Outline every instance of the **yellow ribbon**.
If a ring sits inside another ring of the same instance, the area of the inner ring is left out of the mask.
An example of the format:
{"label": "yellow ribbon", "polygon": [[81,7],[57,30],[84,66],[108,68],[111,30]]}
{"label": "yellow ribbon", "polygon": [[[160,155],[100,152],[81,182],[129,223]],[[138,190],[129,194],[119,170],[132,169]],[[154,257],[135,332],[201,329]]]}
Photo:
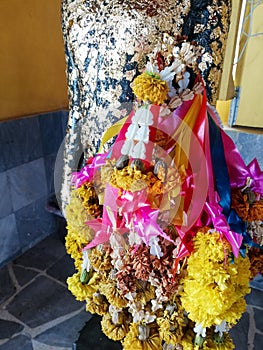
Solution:
{"label": "yellow ribbon", "polygon": [[[175,163],[178,169],[187,169],[188,167],[190,146],[192,137],[192,130],[195,124],[197,118],[200,112],[202,104],[202,99],[201,95],[196,95],[192,104],[185,116],[182,123],[181,123],[172,136],[176,140],[177,140],[176,144],[175,153],[174,157]],[[184,224],[184,198],[185,197],[181,196],[179,205],[172,221],[174,225],[178,225],[180,226]],[[171,196],[171,193],[168,194]]]}
{"label": "yellow ribbon", "polygon": [[179,169],[182,165],[186,170],[188,167],[189,153],[192,136],[192,130],[195,124],[197,118],[200,112],[201,107],[202,103],[202,97],[199,93],[198,95],[196,95],[192,104],[183,120],[183,121],[175,131],[175,133],[171,136],[177,141],[175,153],[175,163]]}
{"label": "yellow ribbon", "polygon": [[121,119],[114,124],[106,130],[102,136],[102,138],[100,146],[98,153],[101,153],[104,145],[112,138],[118,134],[128,118],[128,116]]}

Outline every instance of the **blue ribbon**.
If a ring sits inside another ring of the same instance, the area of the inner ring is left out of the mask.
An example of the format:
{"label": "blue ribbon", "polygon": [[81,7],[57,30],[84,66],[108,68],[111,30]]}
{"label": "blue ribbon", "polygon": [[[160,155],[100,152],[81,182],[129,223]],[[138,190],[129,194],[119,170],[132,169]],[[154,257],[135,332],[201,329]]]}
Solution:
{"label": "blue ribbon", "polygon": [[208,114],[209,127],[210,147],[213,170],[215,183],[215,187],[220,199],[219,203],[223,210],[222,211],[227,220],[228,223],[231,230],[240,234],[243,236],[243,241],[240,250],[241,255],[245,258],[246,252],[246,248],[245,244],[255,247],[261,247],[255,243],[247,232],[246,225],[237,214],[235,210],[231,206],[231,189],[230,182],[227,165],[224,152],[224,147],[221,134],[221,130],[216,124],[210,115]]}

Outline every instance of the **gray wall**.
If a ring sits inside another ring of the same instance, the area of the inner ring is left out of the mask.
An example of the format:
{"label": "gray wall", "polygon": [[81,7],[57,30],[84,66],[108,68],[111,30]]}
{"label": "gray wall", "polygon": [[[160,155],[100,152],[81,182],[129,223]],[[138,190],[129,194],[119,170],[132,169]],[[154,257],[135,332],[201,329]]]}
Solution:
{"label": "gray wall", "polygon": [[48,196],[54,192],[54,168],[57,152],[63,140],[65,133],[68,113],[65,111],[60,111],[46,114],[4,122],[0,123],[0,248],[0,266],[19,255],[56,230],[56,218],[45,209]]}

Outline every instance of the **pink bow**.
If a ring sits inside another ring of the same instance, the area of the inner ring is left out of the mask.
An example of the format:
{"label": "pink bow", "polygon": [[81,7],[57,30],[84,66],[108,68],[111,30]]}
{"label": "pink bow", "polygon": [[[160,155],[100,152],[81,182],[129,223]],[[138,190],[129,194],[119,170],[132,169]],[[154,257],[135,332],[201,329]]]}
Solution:
{"label": "pink bow", "polygon": [[222,209],[219,204],[215,203],[207,203],[206,202],[205,207],[208,213],[210,214],[214,227],[219,233],[224,235],[227,240],[230,244],[232,249],[232,251],[235,257],[238,257],[239,253],[239,250],[242,243],[243,238],[242,235],[235,232],[231,230],[224,215],[222,213]]}
{"label": "pink bow", "polygon": [[81,187],[84,183],[92,181],[94,177],[95,171],[99,168],[104,165],[107,157],[107,154],[99,154],[92,158],[91,157],[92,162],[83,167],[79,172],[73,172],[72,175],[71,182],[76,185],[74,186],[77,188]]}

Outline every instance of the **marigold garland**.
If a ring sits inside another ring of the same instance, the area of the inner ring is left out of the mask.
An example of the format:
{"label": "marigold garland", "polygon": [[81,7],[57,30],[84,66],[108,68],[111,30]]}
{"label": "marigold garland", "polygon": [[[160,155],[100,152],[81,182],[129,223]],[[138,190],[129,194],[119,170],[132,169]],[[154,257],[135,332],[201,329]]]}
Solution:
{"label": "marigold garland", "polygon": [[205,327],[210,327],[215,324],[219,324],[224,320],[234,325],[245,310],[244,296],[250,291],[249,286],[250,271],[249,270],[250,265],[248,257],[244,258],[240,256],[231,263],[231,258],[229,257],[230,247],[226,240],[220,236],[217,232],[208,233],[198,232],[194,240],[194,251],[188,260],[187,275],[182,281],[184,288],[181,298],[182,305],[188,313],[188,317],[195,322]]}
{"label": "marigold garland", "polygon": [[[84,169],[72,176],[76,189],[72,190],[70,202],[66,209],[67,224],[66,249],[74,260],[78,272],[67,279],[68,287],[77,300],[86,301],[86,311],[102,316],[101,326],[104,333],[115,341],[121,341],[124,350],[197,350],[201,349],[232,350],[234,346],[227,332],[240,318],[246,307],[245,296],[249,291],[249,280],[263,269],[262,251],[253,248],[263,244],[263,230],[262,225],[263,199],[249,188],[232,189],[232,208],[247,225],[247,237],[252,239],[249,245],[243,242],[242,255],[234,258],[232,251],[237,256],[236,246],[240,247],[241,237],[228,226],[228,219],[219,203],[213,201],[213,184],[209,184],[211,192],[201,205],[202,212],[194,225],[185,230],[191,218],[192,203],[191,198],[198,186],[195,170],[191,161],[187,148],[182,147],[180,137],[184,138],[184,127],[192,129],[191,135],[197,135],[196,124],[193,124],[196,105],[200,107],[200,114],[196,115],[199,124],[207,116],[202,107],[206,105],[204,87],[200,79],[198,66],[205,68],[209,57],[201,57],[203,50],[196,44],[186,42],[186,38],[172,38],[165,33],[160,52],[151,52],[145,72],[134,79],[132,89],[138,100],[119,134],[122,146],[118,148],[116,143],[112,145],[110,151],[90,158]],[[178,148],[182,151],[184,161],[177,160]],[[178,129],[178,116],[186,124]],[[200,150],[210,157],[209,148],[204,147]],[[165,129],[154,131],[156,123]],[[211,120],[217,119],[210,107]],[[254,188],[259,189],[259,181],[255,179]],[[211,227],[199,227],[206,224],[211,222]],[[152,152],[152,159],[148,159],[148,152]],[[111,128],[103,140],[112,133]],[[219,226],[213,216],[218,216]],[[169,126],[173,125],[170,136]]]}
{"label": "marigold garland", "polygon": [[[130,326],[129,332],[128,333],[122,342],[123,348],[123,350],[146,350],[161,349],[162,345],[161,338],[160,340],[159,334],[155,325],[149,326],[142,325],[140,324],[132,323]],[[139,329],[140,327],[145,328],[145,327],[149,327],[149,336],[147,336],[145,340],[140,340],[139,337]]]}
{"label": "marigold garland", "polygon": [[127,305],[128,300],[121,296],[118,290],[118,288],[116,288],[116,283],[113,281],[108,280],[100,283],[100,291],[107,299],[109,303],[117,308],[125,308]]}
{"label": "marigold garland", "polygon": [[125,337],[129,330],[129,322],[126,322],[127,315],[123,312],[119,312],[118,315],[118,320],[117,324],[113,323],[111,314],[109,313],[104,314],[101,322],[102,330],[107,337],[115,341],[121,340]]}
{"label": "marigold garland", "polygon": [[93,274],[88,283],[83,284],[80,280],[80,272],[76,273],[67,279],[68,288],[75,297],[77,300],[82,301],[86,300],[88,297],[92,297],[97,290],[98,286],[99,275],[96,273]]}
{"label": "marigold garland", "polygon": [[109,305],[106,298],[102,295],[99,293],[94,293],[92,297],[87,297],[86,300],[86,311],[87,311],[93,314],[97,314],[101,316],[107,313],[109,306]]}

